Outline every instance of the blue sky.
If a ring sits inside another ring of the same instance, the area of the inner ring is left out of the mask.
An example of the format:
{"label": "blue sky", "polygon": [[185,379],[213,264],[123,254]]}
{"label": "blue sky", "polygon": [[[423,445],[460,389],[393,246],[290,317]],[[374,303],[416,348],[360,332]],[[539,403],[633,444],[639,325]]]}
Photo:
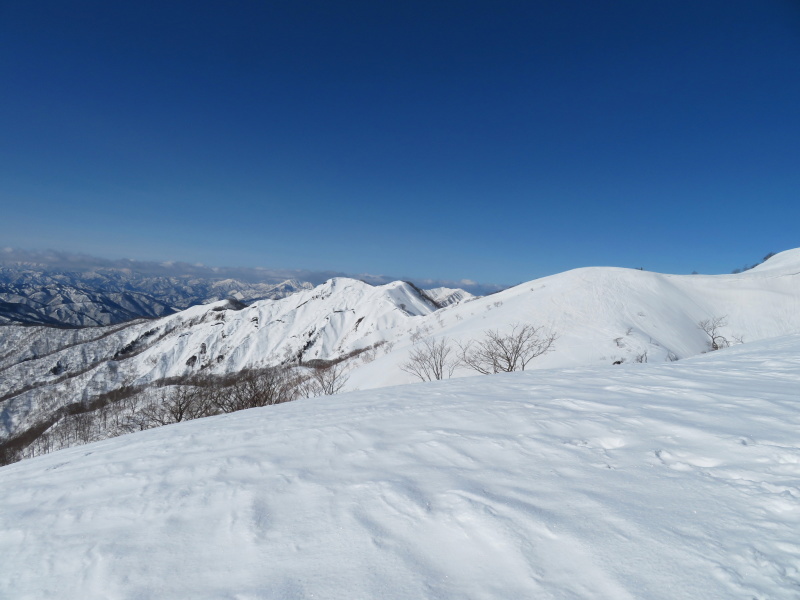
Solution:
{"label": "blue sky", "polygon": [[7,2],[0,4],[0,246],[82,252],[112,258],[201,262],[209,265],[324,270],[511,284],[579,266],[615,265],[667,272],[724,272],[800,244],[800,4],[791,0],[551,1],[319,2]]}

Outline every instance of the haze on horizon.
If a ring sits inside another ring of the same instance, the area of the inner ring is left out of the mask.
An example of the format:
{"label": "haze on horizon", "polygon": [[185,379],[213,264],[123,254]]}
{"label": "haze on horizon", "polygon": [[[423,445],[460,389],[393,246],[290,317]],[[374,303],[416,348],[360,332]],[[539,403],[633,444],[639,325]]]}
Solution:
{"label": "haze on horizon", "polygon": [[410,281],[416,285],[427,288],[443,287],[464,289],[478,295],[490,294],[510,286],[505,285],[467,280],[427,279],[399,275],[366,273],[349,273],[331,270],[325,271],[302,269],[286,269],[263,266],[247,267],[232,265],[211,265],[170,260],[146,261],[127,258],[116,258],[100,257],[51,249],[45,250],[31,250],[0,246],[0,269],[7,268],[12,277],[14,272],[25,271],[48,273],[79,273],[83,271],[111,271],[128,270],[144,277],[161,277],[200,278],[210,280],[232,279],[250,283],[279,283],[289,279],[318,285],[333,277],[347,277],[361,280],[372,285],[381,285],[399,280]]}
{"label": "haze on horizon", "polygon": [[162,6],[81,1],[68,4],[52,1],[0,6],[0,73],[6,88],[0,122],[0,246],[57,250],[106,257],[326,272],[387,274],[418,279],[510,284],[582,266],[625,266],[667,273],[723,273],[758,260],[768,252],[798,247],[800,165],[800,7],[794,2],[678,1],[660,5],[637,2],[410,2],[399,5],[308,3],[274,4],[179,2]]}

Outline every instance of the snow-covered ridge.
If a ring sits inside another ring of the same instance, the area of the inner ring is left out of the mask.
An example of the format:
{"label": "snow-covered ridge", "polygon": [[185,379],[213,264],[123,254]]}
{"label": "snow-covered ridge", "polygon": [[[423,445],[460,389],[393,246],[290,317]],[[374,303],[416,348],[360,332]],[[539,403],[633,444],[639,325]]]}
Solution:
{"label": "snow-covered ridge", "polygon": [[800,378],[800,336],[743,345],[682,362],[518,373],[358,392],[258,409],[166,427],[64,451],[0,468],[0,596],[11,598],[253,598],[540,598],[684,600],[746,598],[797,599],[800,526],[800,417],[796,407]]}
{"label": "snow-covered ridge", "polygon": [[[460,342],[478,338],[488,329],[507,330],[515,323],[541,325],[559,334],[554,351],[537,359],[528,367],[540,369],[634,361],[639,357],[650,362],[683,359],[709,350],[708,337],[697,327],[700,321],[714,317],[725,317],[724,335],[733,343],[738,339],[748,342],[800,332],[800,249],[779,253],[759,267],[739,274],[717,275],[670,275],[637,270],[607,267],[590,267],[577,269],[525,283],[492,295],[447,308],[426,319],[420,329],[425,335]],[[412,379],[400,369],[414,340],[398,340],[396,350],[353,373],[351,385],[362,388],[405,383]],[[468,375],[469,371],[459,370],[457,375]]]}
{"label": "snow-covered ridge", "polygon": [[800,248],[782,252],[774,255],[745,273],[758,276],[769,274],[780,276],[790,276],[800,273]]}
{"label": "snow-covered ridge", "polygon": [[[40,324],[70,327],[110,325],[134,319],[160,317],[195,305],[206,304],[229,298],[248,303],[264,299],[278,299],[323,282],[337,275],[332,273],[251,268],[220,268],[182,263],[156,263],[126,260],[111,261],[88,256],[56,252],[33,252],[4,248],[0,252],[0,325],[7,323]],[[445,304],[469,294],[462,290],[442,288]],[[392,280],[382,276],[364,275],[365,280],[374,285],[388,284]]]}
{"label": "snow-covered ridge", "polygon": [[64,404],[82,401],[124,385],[141,384],[192,373],[224,374],[286,362],[304,362],[333,359],[378,344],[436,310],[437,306],[414,286],[400,282],[375,287],[357,280],[336,277],[319,286],[278,300],[265,300],[246,306],[228,301],[194,307],[158,320],[136,322],[126,327],[92,328],[84,337],[71,331],[23,327],[0,328],[4,348],[17,349],[0,356],[0,398],[5,398],[0,415],[0,439],[32,425]]}
{"label": "snow-covered ridge", "polygon": [[465,290],[454,288],[438,287],[425,290],[427,294],[441,306],[444,307],[464,302],[476,297]]}
{"label": "snow-covered ridge", "polygon": [[[401,369],[415,343],[426,338],[449,339],[453,345],[479,339],[488,329],[505,331],[517,324],[540,325],[558,334],[553,352],[538,358],[527,367],[537,369],[629,363],[637,359],[655,363],[687,358],[708,350],[708,339],[697,324],[712,317],[726,317],[723,333],[731,340],[755,341],[800,332],[800,251],[792,250],[775,256],[760,267],[737,275],[669,275],[619,268],[583,268],[529,282],[504,291],[439,309],[424,293],[406,282],[375,286],[347,278],[335,278],[320,286],[277,300],[263,300],[248,307],[226,302],[194,307],[163,319],[76,332],[30,327],[0,327],[0,399],[0,438],[20,433],[66,403],[82,402],[125,385],[147,385],[165,378],[200,374],[220,375],[268,365],[338,359],[371,348],[369,352],[345,363],[349,373],[348,389],[365,389],[412,382],[414,377]],[[455,376],[475,375],[462,366]]]}

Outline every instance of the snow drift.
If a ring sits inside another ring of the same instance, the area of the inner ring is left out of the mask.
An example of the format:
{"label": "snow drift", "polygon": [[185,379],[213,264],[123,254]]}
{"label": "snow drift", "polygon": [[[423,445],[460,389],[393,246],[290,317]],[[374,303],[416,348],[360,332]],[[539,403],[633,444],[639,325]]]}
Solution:
{"label": "snow drift", "polygon": [[796,598],[800,589],[800,412],[800,335],[735,347],[681,362],[516,373],[350,393],[194,421],[75,448],[0,468],[0,596],[12,598],[399,598],[552,598],[665,599]]}

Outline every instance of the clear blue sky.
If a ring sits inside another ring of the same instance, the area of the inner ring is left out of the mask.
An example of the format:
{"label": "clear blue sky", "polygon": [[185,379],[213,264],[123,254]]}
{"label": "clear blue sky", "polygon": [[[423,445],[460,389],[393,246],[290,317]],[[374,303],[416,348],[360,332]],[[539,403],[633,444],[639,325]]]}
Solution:
{"label": "clear blue sky", "polygon": [[320,269],[510,284],[579,266],[617,265],[667,272],[725,272],[775,251],[800,246],[800,3],[794,0],[546,1],[370,1],[62,2],[0,2],[0,245],[35,249],[54,248],[116,258],[169,259],[218,265]]}

